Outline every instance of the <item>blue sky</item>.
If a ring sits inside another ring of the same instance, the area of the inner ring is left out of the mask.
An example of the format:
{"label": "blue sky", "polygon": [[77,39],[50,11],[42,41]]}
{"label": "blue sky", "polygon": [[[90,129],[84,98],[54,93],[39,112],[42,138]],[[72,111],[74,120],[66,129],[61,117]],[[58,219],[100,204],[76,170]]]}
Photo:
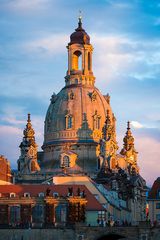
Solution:
{"label": "blue sky", "polygon": [[19,147],[22,137],[22,131],[25,126],[27,113],[30,112],[33,124],[36,131],[36,139],[40,148],[43,142],[43,130],[44,120],[50,98],[53,92],[58,92],[64,85],[64,79],[67,69],[67,51],[66,46],[69,41],[69,36],[73,32],[77,25],[77,18],[79,10],[82,10],[83,22],[83,26],[91,38],[91,42],[94,48],[93,63],[93,70],[96,77],[96,86],[101,90],[103,94],[109,93],[111,96],[111,105],[117,119],[117,138],[121,150],[122,144],[122,140],[126,130],[126,123],[128,120],[132,121],[132,128],[135,139],[135,146],[139,154],[139,158],[138,162],[140,167],[142,176],[146,179],[148,184],[152,183],[156,177],[160,175],[160,122],[160,0],[72,0],[68,1],[64,0],[0,0],[0,114],[0,153],[6,156],[10,160],[12,168],[16,168],[16,161],[19,155]]}

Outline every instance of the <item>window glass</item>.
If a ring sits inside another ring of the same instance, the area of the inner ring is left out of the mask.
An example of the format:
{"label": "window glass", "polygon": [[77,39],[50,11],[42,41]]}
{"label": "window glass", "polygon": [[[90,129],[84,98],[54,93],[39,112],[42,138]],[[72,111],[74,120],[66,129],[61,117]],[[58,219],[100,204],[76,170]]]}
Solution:
{"label": "window glass", "polygon": [[66,222],[67,209],[66,204],[60,204],[56,207],[55,212],[55,221],[60,223],[61,222]]}
{"label": "window glass", "polygon": [[64,156],[63,159],[63,165],[66,167],[70,167],[70,163],[69,158],[68,156]]}
{"label": "window glass", "polygon": [[20,223],[20,206],[10,206],[10,223],[12,224],[16,224]]}
{"label": "window glass", "polygon": [[160,203],[156,203],[156,209],[160,209]]}
{"label": "window glass", "polygon": [[159,221],[160,221],[160,214],[156,214],[156,220]]}
{"label": "window glass", "polygon": [[43,205],[35,205],[32,209],[32,221],[38,223],[39,223],[43,222],[44,218],[44,209]]}

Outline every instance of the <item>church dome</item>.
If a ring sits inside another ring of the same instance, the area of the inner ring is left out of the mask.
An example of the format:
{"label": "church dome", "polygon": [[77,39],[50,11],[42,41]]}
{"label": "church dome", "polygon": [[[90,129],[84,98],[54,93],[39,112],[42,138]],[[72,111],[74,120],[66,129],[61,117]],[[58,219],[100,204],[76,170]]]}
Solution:
{"label": "church dome", "polygon": [[92,69],[92,56],[93,48],[90,43],[90,39],[86,32],[82,28],[81,18],[79,18],[78,29],[77,27],[76,32],[71,35],[71,42],[67,45],[68,53],[68,69],[65,78],[65,87],[57,94],[52,95],[50,104],[46,115],[44,133],[44,142],[42,147],[44,151],[44,159],[43,165],[50,170],[63,168],[64,164],[70,171],[70,168],[87,173],[90,172],[95,173],[97,168],[98,144],[102,136],[102,130],[104,126],[107,113],[108,112],[112,124],[115,125],[115,118],[113,114],[109,103],[110,99],[109,95],[103,96],[95,86],[95,78]]}
{"label": "church dome", "polygon": [[90,44],[90,38],[89,36],[82,27],[81,17],[80,19],[79,17],[78,28],[76,28],[74,33],[71,34],[70,39],[70,44],[78,43],[79,44]]}
{"label": "church dome", "polygon": [[[103,96],[97,88],[93,86],[89,87],[85,87],[80,85],[73,85],[68,87],[64,87],[57,95],[53,94],[52,96],[50,105],[47,112],[45,123],[45,144],[49,145],[54,143],[67,142],[71,142],[75,141],[77,142],[81,142],[86,140],[86,142],[90,141],[94,141],[98,142],[101,136],[101,132],[104,125],[107,112],[108,109],[112,120],[112,112],[111,108],[109,104],[109,96]],[[83,124],[86,120],[88,131],[88,136],[81,133],[83,129]]]}

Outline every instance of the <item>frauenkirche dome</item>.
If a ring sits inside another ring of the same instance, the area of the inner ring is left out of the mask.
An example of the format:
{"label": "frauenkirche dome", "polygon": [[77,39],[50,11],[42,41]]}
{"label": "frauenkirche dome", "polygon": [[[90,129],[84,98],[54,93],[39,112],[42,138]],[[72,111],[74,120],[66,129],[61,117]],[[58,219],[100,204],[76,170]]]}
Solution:
{"label": "frauenkirche dome", "polygon": [[95,78],[92,71],[92,56],[93,48],[90,42],[90,38],[82,27],[81,17],[79,19],[78,27],[76,30],[70,37],[71,40],[67,47],[68,51],[68,67],[67,74],[65,78],[65,86],[57,95],[53,94],[51,98],[51,102],[46,115],[45,124],[44,142],[43,146],[44,154],[44,166],[50,170],[54,169],[58,170],[64,163],[63,158],[67,159],[64,164],[68,164],[68,170],[72,171],[95,172],[97,169],[97,158],[99,153],[98,144],[102,136],[102,129],[104,125],[108,110],[111,121],[115,127],[115,119],[110,106],[110,99],[109,95],[103,96],[99,90],[94,86]]}

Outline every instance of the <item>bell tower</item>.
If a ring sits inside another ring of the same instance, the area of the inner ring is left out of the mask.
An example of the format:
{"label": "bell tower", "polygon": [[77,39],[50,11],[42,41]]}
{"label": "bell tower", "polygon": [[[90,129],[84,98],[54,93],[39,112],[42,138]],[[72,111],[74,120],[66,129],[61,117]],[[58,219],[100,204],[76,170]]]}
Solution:
{"label": "bell tower", "polygon": [[123,147],[120,153],[121,153],[121,155],[125,157],[127,164],[128,172],[131,174],[135,174],[139,173],[139,168],[137,164],[137,155],[138,153],[135,148],[134,143],[134,136],[133,138],[130,126],[130,122],[128,121],[127,125],[127,129],[125,137],[123,139],[123,143],[124,141]]}
{"label": "bell tower", "polygon": [[37,148],[38,146],[35,141],[35,137],[34,135],[35,133],[31,123],[30,114],[28,114],[28,117],[26,127],[23,132],[24,136],[23,135],[23,139],[19,147],[20,147],[21,154],[17,162],[18,164],[18,172],[22,174],[34,173],[35,172],[40,171],[40,168],[37,159]]}
{"label": "bell tower", "polygon": [[90,38],[89,36],[82,27],[82,18],[83,17],[79,16],[78,21],[78,28],[76,28],[74,33],[71,34],[70,38],[70,42],[69,42],[67,47],[68,51],[68,68],[67,73],[65,78],[66,86],[73,85],[73,84],[78,85],[78,84],[83,85],[85,85],[94,86],[95,78],[93,75],[92,68],[92,56],[93,48],[91,44],[90,43]]}

